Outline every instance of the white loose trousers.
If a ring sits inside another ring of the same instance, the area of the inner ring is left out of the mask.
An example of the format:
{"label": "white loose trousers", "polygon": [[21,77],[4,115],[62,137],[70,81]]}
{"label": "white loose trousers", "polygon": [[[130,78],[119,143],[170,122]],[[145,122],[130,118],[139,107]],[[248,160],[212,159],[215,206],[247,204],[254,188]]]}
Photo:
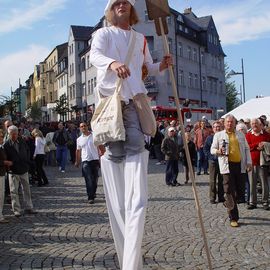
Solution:
{"label": "white loose trousers", "polygon": [[101,169],[107,206],[113,235],[120,266],[121,270],[142,270],[142,265],[141,246],[143,237],[145,217],[148,197],[148,191],[147,176],[149,152],[145,151],[134,155],[127,155],[123,162],[118,163],[108,160],[104,155],[101,159]]}

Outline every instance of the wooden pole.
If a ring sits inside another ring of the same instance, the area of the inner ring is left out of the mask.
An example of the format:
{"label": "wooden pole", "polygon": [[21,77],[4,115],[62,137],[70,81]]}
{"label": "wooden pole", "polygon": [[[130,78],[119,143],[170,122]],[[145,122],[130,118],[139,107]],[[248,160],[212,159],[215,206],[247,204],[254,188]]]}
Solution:
{"label": "wooden pole", "polygon": [[[191,160],[190,153],[188,147],[187,141],[185,137],[185,133],[182,115],[180,109],[180,105],[178,96],[177,91],[176,83],[174,75],[173,67],[169,65],[169,72],[172,84],[173,92],[179,121],[180,125],[181,133],[183,140],[187,161],[190,174],[192,183],[192,188],[194,196],[198,215],[204,242],[204,245],[207,257],[209,269],[212,270],[212,268],[211,257],[205,230],[199,200],[197,191],[196,186],[195,177]],[[167,38],[165,34],[161,16],[160,18],[159,16],[159,22],[162,36],[164,43],[165,54],[170,54],[168,42]]]}

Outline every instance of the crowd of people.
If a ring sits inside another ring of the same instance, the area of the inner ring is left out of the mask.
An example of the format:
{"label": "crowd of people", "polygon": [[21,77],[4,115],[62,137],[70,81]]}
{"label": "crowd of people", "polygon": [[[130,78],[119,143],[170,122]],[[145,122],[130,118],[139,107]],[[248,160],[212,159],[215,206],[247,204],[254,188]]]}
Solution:
{"label": "crowd of people", "polygon": [[[69,156],[71,163],[77,166],[80,161],[78,156],[76,156],[77,146],[77,140],[80,141],[78,136],[83,135],[83,131],[78,129],[76,123],[72,122],[62,123],[64,122],[54,123],[47,123],[43,124],[37,123],[30,123],[26,121],[22,121],[19,123],[14,123],[10,120],[6,120],[2,125],[0,129],[0,223],[7,223],[8,221],[2,214],[4,202],[11,204],[11,207],[15,216],[19,217],[23,214],[36,214],[32,203],[30,186],[36,185],[39,187],[49,185],[49,181],[43,166],[59,166],[60,173],[65,173],[66,164]],[[24,205],[22,210],[19,195],[21,191],[23,195]],[[94,180],[97,184],[97,175]],[[92,201],[94,195],[91,196]],[[81,163],[84,163],[84,158]]]}
{"label": "crowd of people", "polygon": [[[247,210],[256,209],[258,204],[257,195],[258,193],[262,194],[262,205],[264,210],[269,210],[269,183],[268,179],[269,175],[270,155],[270,126],[265,115],[252,119],[241,119],[237,121],[232,114],[227,116],[216,121],[209,121],[205,118],[192,125],[186,125],[184,135],[187,141],[194,172],[198,175],[209,175],[209,200],[211,204],[221,202],[227,207],[232,228],[238,226],[239,215],[237,205],[239,203],[247,203]],[[158,122],[157,132],[147,145],[152,157],[158,160],[157,165],[166,164],[165,181],[166,185],[173,186],[178,186],[182,184],[177,181],[179,160],[182,162],[185,172],[185,179],[184,184],[188,183],[190,174],[185,152],[183,145],[183,138],[179,126],[175,120],[171,121],[162,121]]]}

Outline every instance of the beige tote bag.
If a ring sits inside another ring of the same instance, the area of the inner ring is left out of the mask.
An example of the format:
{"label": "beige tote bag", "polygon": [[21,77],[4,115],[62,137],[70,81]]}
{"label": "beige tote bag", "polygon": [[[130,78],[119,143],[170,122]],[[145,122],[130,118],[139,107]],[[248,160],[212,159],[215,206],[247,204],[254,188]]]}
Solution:
{"label": "beige tote bag", "polygon": [[[109,142],[121,141],[125,141],[126,137],[125,128],[124,129],[121,101],[120,91],[121,87],[122,79],[118,79],[116,83],[116,87],[115,91],[113,95],[103,98],[99,98],[100,102],[99,102],[97,107],[91,120],[91,125],[93,133],[93,141],[96,146]],[[135,35],[132,29],[129,43],[129,47],[125,62],[125,65],[129,66],[128,65],[130,61],[135,42]]]}

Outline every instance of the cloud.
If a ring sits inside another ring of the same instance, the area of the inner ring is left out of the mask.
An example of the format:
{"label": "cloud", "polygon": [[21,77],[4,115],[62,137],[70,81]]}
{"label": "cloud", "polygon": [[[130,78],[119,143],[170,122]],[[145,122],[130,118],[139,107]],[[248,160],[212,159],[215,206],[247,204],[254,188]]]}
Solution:
{"label": "cloud", "polygon": [[[263,38],[267,35],[270,36],[270,0],[247,0],[243,1],[237,0],[228,0],[226,1],[210,1],[212,2],[200,1],[194,2],[193,11],[198,17],[203,16],[212,15],[218,32],[223,45],[241,44],[241,42]],[[171,1],[173,6],[179,10],[179,4],[174,0]],[[183,1],[182,2],[182,6],[184,6]]]}
{"label": "cloud", "polygon": [[28,1],[27,6],[23,5],[23,7],[13,8],[8,10],[7,14],[1,15],[2,19],[0,21],[0,35],[6,33],[12,32],[21,29],[26,29],[31,28],[33,24],[44,19],[48,19],[50,14],[55,12],[58,10],[63,8],[65,3],[68,0],[46,0],[38,5],[36,1]]}
{"label": "cloud", "polygon": [[0,95],[10,95],[10,88],[17,89],[19,82],[20,78],[23,85],[24,83],[34,71],[34,66],[40,63],[44,59],[46,58],[50,51],[48,48],[38,45],[32,44],[25,49],[5,56],[5,57],[0,59],[0,72],[1,76],[0,85]]}

